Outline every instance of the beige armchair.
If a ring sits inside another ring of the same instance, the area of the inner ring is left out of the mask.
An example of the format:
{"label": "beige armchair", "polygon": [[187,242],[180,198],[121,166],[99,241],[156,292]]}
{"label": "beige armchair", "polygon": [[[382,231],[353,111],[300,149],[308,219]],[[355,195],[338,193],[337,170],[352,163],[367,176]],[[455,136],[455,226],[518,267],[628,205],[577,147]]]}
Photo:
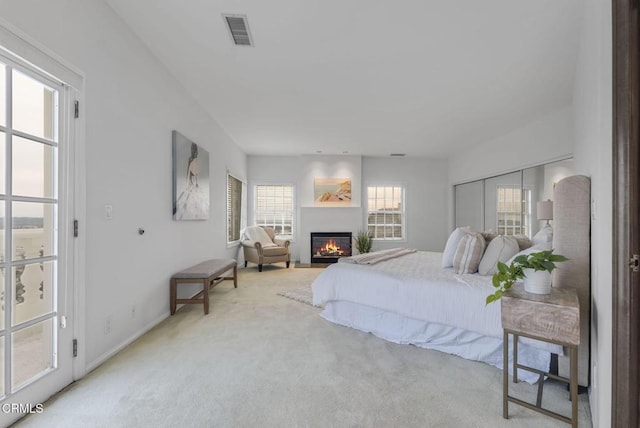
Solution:
{"label": "beige armchair", "polygon": [[285,262],[288,269],[290,265],[290,254],[289,249],[290,241],[275,238],[275,232],[272,228],[256,226],[250,226],[245,229],[241,243],[243,247],[245,261],[244,266],[246,267],[248,262],[257,263],[259,272],[262,272],[263,264],[279,262]]}

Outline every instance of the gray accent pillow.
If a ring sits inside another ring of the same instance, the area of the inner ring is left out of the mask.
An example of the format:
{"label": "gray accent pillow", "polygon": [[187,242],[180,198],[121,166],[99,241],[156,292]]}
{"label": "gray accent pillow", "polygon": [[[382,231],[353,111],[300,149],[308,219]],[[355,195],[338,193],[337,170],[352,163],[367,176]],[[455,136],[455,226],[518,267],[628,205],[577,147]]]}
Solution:
{"label": "gray accent pillow", "polygon": [[492,240],[498,236],[499,235],[495,232],[491,230],[482,232],[481,233],[485,239],[486,245],[489,245]]}
{"label": "gray accent pillow", "polygon": [[530,238],[525,235],[521,234],[517,234],[519,235],[513,235],[512,237],[518,242],[519,248],[520,251],[524,250],[532,246],[534,244],[533,243]]}

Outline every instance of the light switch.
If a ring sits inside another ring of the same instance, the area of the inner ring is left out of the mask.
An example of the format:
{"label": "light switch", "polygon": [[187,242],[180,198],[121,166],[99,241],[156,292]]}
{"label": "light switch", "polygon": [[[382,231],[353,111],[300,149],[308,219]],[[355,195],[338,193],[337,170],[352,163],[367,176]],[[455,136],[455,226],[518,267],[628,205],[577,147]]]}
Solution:
{"label": "light switch", "polygon": [[112,220],[113,216],[113,206],[111,205],[105,205],[104,208],[104,218],[107,220]]}

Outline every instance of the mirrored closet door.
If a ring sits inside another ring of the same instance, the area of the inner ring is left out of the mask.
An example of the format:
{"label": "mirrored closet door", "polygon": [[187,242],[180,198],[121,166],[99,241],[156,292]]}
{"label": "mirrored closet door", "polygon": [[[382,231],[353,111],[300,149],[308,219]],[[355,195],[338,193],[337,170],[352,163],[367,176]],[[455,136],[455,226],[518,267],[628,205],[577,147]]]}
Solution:
{"label": "mirrored closet door", "polygon": [[[455,227],[469,226],[476,231],[492,230],[505,235],[523,234],[531,237],[550,219],[537,217],[538,202],[553,201],[553,189],[556,183],[563,178],[573,174],[573,159],[566,159],[504,174],[461,184],[454,186],[455,196]],[[543,203],[540,207],[545,208]],[[550,215],[541,214],[546,217]]]}

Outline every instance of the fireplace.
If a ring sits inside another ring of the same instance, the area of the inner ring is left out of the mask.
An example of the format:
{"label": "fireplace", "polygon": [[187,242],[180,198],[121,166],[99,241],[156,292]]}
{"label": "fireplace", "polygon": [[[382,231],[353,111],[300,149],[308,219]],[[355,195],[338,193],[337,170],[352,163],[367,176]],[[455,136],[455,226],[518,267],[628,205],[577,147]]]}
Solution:
{"label": "fireplace", "polygon": [[311,263],[336,263],[340,257],[347,257],[352,255],[352,232],[319,232],[315,233],[311,232]]}

